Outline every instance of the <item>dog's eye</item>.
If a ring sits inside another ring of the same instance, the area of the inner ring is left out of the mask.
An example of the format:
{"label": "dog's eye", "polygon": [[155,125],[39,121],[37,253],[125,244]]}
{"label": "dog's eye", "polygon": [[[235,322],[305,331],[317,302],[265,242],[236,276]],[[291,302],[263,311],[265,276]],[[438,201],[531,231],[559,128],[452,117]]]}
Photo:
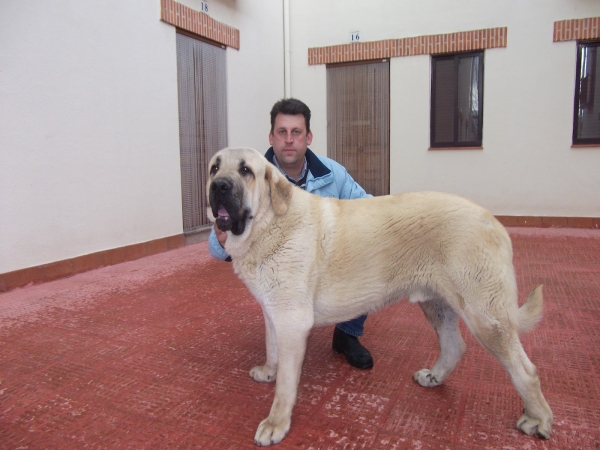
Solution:
{"label": "dog's eye", "polygon": [[216,164],[213,164],[211,167],[210,171],[210,175],[215,175],[219,168],[220,167]]}
{"label": "dog's eye", "polygon": [[243,176],[252,175],[253,175],[253,173],[250,168],[244,165],[240,167],[240,172]]}

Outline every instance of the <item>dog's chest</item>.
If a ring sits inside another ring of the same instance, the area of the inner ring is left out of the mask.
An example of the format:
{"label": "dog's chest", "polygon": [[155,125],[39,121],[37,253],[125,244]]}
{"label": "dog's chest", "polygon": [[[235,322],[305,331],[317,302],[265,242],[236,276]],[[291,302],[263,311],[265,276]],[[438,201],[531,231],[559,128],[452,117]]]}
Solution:
{"label": "dog's chest", "polygon": [[260,304],[264,304],[273,288],[277,284],[269,270],[265,270],[265,267],[255,258],[245,257],[234,261],[234,269],[236,273]]}

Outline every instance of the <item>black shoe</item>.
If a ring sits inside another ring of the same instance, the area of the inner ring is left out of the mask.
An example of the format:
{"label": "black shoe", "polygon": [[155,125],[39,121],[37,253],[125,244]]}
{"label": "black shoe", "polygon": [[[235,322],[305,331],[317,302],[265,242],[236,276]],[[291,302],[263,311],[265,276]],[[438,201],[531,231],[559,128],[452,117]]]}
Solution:
{"label": "black shoe", "polygon": [[334,330],[332,348],[336,352],[344,354],[349,364],[360,369],[369,369],[373,367],[373,359],[369,351],[362,345],[360,343],[357,337],[348,334],[344,332],[336,327]]}

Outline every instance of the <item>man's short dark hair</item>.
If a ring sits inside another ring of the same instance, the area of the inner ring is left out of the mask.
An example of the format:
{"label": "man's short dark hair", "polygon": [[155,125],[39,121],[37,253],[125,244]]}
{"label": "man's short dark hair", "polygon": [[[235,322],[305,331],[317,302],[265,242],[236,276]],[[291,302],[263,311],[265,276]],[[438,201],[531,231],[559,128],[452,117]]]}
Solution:
{"label": "man's short dark hair", "polygon": [[275,103],[270,113],[271,119],[271,132],[275,131],[274,130],[275,119],[278,114],[293,115],[301,114],[305,117],[306,132],[310,132],[310,124],[311,112],[307,105],[301,101],[293,98],[286,99],[283,99]]}

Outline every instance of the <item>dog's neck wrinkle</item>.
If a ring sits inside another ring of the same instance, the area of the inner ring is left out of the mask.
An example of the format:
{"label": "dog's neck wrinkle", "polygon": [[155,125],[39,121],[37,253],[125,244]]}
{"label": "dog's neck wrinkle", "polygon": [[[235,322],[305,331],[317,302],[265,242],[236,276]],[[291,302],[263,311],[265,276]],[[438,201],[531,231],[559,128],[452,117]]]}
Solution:
{"label": "dog's neck wrinkle", "polygon": [[227,252],[232,258],[233,262],[242,259],[249,253],[255,242],[263,239],[263,232],[270,227],[275,215],[271,208],[260,208],[251,215],[252,219],[247,220],[244,232],[240,235],[236,236],[232,234],[227,240],[225,248]]}
{"label": "dog's neck wrinkle", "polygon": [[[249,259],[245,256],[257,253],[251,250],[257,246],[262,249],[261,251],[273,252],[276,249],[270,249],[273,245],[272,243],[281,239],[281,236],[290,233],[295,229],[303,226],[302,222],[303,216],[299,215],[300,209],[295,206],[295,202],[291,201],[287,212],[280,216],[276,214],[270,206],[270,198],[259,202],[260,205],[268,205],[260,207],[255,211],[253,220],[247,222],[246,229],[242,235],[229,237],[226,243],[226,251],[230,254],[234,262]],[[298,188],[298,192],[293,193],[299,197],[302,195],[311,196],[312,194],[307,193]],[[290,220],[291,216],[296,216],[294,219]],[[230,247],[227,246],[231,239]],[[254,265],[256,262],[249,264]]]}

